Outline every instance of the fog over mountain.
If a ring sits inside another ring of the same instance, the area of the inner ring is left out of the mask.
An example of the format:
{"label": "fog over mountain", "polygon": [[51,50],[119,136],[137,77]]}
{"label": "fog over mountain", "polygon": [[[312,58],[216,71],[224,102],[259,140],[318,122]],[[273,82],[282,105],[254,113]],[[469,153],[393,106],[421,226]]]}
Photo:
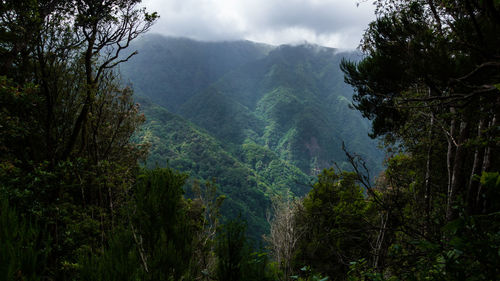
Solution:
{"label": "fog over mountain", "polygon": [[359,45],[362,34],[369,22],[374,19],[374,6],[371,1],[345,0],[246,0],[233,1],[229,0],[210,0],[206,1],[186,0],[148,0],[143,2],[149,11],[157,11],[161,16],[157,24],[153,27],[152,31],[163,35],[187,37],[205,41],[240,40],[244,39],[276,45],[287,44],[306,41],[325,46],[347,49],[354,49]]}

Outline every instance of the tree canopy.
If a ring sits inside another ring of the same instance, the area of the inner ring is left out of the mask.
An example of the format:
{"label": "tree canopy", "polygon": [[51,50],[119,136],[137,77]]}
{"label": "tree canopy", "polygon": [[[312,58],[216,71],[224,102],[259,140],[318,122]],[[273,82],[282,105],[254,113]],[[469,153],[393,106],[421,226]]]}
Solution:
{"label": "tree canopy", "polygon": [[[500,169],[498,158],[500,93],[498,86],[500,79],[500,48],[498,35],[500,30],[500,4],[496,1],[443,1],[439,0],[413,1],[381,0],[377,3],[377,19],[369,25],[361,45],[366,57],[358,63],[343,60],[341,67],[345,74],[345,81],[355,87],[354,106],[373,122],[373,137],[382,136],[389,153],[388,167],[377,187],[384,191],[377,201],[387,218],[388,227],[384,237],[393,244],[386,262],[398,264],[399,268],[387,265],[402,278],[432,278],[481,280],[498,278],[498,273],[489,262],[498,262],[498,257],[489,256],[490,261],[483,260],[490,254],[474,251],[474,240],[489,241],[499,229],[497,224],[486,224],[485,216],[493,218],[498,210],[491,204],[499,199],[491,194],[493,185],[486,184],[485,178],[496,179],[495,172]],[[418,258],[419,254],[435,261],[427,263]],[[482,237],[483,233],[490,233],[490,238]],[[473,220],[477,229],[470,229]],[[404,245],[413,242],[413,247]]]}

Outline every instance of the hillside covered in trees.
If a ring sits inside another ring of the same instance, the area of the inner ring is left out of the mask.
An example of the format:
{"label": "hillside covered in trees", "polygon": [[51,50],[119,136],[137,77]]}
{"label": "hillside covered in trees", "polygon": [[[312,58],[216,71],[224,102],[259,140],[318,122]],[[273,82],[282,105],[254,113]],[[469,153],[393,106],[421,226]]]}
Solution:
{"label": "hillside covered in trees", "polygon": [[[375,174],[380,171],[382,156],[376,149],[376,143],[367,136],[369,124],[357,111],[348,110],[353,90],[343,82],[343,74],[338,66],[343,58],[359,59],[360,54],[355,52],[344,52],[311,44],[272,46],[245,41],[223,42],[200,42],[182,38],[155,36],[145,36],[135,44],[140,55],[121,67],[123,78],[132,83],[137,96],[143,97],[173,113],[197,125],[222,142],[227,150],[236,151],[245,143],[252,143],[275,152],[279,157],[310,175],[316,175],[319,171],[335,162],[343,167],[347,166],[347,160],[341,149],[342,143],[364,157]],[[152,157],[158,160],[157,153],[152,152]],[[153,115],[150,120],[157,120]]]}
{"label": "hillside covered in trees", "polygon": [[[376,0],[376,19],[367,28],[361,46],[363,56],[339,53],[312,45],[274,47],[248,42],[207,43],[154,36],[139,39],[159,17],[144,10],[136,0],[109,0],[45,1],[0,1],[0,280],[500,280],[500,124],[500,2],[492,0]],[[385,168],[373,181],[372,142],[364,139],[356,129],[370,124],[358,118],[360,113],[371,122],[371,137],[380,139],[385,150]],[[134,82],[134,70],[142,64],[150,66],[151,72]],[[356,93],[347,95],[338,75],[341,71]],[[301,184],[314,177],[310,187]],[[338,164],[327,168],[331,159]]]}
{"label": "hillside covered in trees", "polygon": [[202,181],[215,179],[221,193],[227,196],[221,211],[224,217],[233,217],[240,213],[247,220],[251,236],[256,240],[269,231],[265,210],[270,208],[271,197],[290,192],[290,196],[301,197],[309,191],[312,180],[321,170],[335,164],[347,170],[350,166],[341,143],[364,158],[373,176],[381,171],[383,153],[377,149],[377,142],[368,137],[369,123],[357,112],[348,108],[354,91],[343,82],[343,74],[339,67],[342,58],[351,57],[358,60],[359,54],[309,44],[272,46],[245,41],[225,42],[202,42],[181,38],[173,38],[154,35],[139,39],[131,48],[137,47],[139,55],[120,67],[124,80],[132,82],[141,109],[147,120],[137,135],[136,142],[151,144],[146,164],[150,168],[168,166]]}

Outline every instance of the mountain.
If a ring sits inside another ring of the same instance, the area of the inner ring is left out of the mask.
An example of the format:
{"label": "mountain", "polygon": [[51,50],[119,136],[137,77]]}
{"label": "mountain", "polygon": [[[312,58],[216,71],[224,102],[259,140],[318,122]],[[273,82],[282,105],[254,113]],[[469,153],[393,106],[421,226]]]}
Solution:
{"label": "mountain", "polygon": [[175,112],[177,108],[198,92],[204,89],[231,70],[247,63],[263,57],[271,50],[272,46],[245,41],[227,42],[200,42],[185,38],[166,37],[154,34],[146,36],[134,43],[132,49],[138,50],[139,54],[135,56],[127,63],[121,66],[122,74],[133,81],[136,93],[148,97],[153,101]]}
{"label": "mountain", "polygon": [[141,109],[147,117],[147,121],[135,137],[138,142],[151,144],[150,156],[147,162],[149,168],[170,166],[180,171],[188,172],[192,179],[205,180],[215,179],[215,183],[219,186],[219,193],[226,196],[221,212],[228,218],[235,217],[239,214],[248,222],[251,237],[258,240],[261,234],[268,232],[268,225],[266,219],[266,212],[269,206],[271,197],[290,190],[293,195],[302,196],[308,192],[311,178],[294,166],[283,160],[274,152],[261,146],[251,143],[242,144],[237,152],[227,151],[222,143],[203,129],[181,117],[146,99],[138,97],[137,101],[141,104]]}
{"label": "mountain", "polygon": [[192,177],[204,180],[215,178],[221,192],[227,195],[225,215],[242,213],[248,221],[250,230],[257,237],[266,231],[265,211],[272,195],[290,191],[294,196],[301,196],[307,192],[310,179],[322,169],[336,164],[343,169],[350,169],[342,148],[343,142],[349,151],[354,151],[365,159],[372,175],[380,172],[383,153],[376,148],[377,142],[368,137],[370,125],[358,112],[349,108],[353,90],[344,83],[339,64],[342,58],[359,59],[360,55],[355,52],[340,52],[334,49],[310,44],[273,46],[246,41],[224,42],[200,42],[182,38],[172,38],[156,35],[145,37],[132,47],[138,50],[139,54],[121,67],[123,77],[132,83],[142,109],[148,120],[138,136],[138,140],[150,142],[152,146],[147,165],[168,165],[178,170],[188,172]]}
{"label": "mountain", "polygon": [[343,77],[338,66],[342,58],[346,56],[354,57],[354,53],[338,53],[333,49],[311,45],[285,46],[276,47],[265,57],[249,63],[226,74],[207,89],[198,93],[180,107],[179,114],[199,125],[227,143],[238,144],[249,140],[266,147],[278,153],[282,159],[290,161],[307,174],[314,174],[323,168],[331,166],[334,161],[346,169],[348,166],[341,148],[344,141],[348,148],[358,152],[369,162],[369,166],[377,171],[381,155],[375,148],[375,142],[368,137],[369,123],[355,111],[349,109],[348,105],[353,91],[343,83]]}

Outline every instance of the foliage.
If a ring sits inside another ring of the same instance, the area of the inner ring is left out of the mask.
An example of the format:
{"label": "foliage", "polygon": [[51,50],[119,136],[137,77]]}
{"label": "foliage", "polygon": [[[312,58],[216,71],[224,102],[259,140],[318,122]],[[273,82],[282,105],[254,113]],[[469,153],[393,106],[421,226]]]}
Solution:
{"label": "foliage", "polygon": [[332,169],[325,170],[318,177],[318,181],[310,192],[303,200],[303,209],[297,212],[296,222],[302,229],[293,261],[297,268],[302,265],[308,264],[316,271],[321,272],[335,279],[346,274],[348,270],[347,263],[369,256],[371,251],[370,246],[373,234],[371,230],[370,223],[374,220],[372,203],[364,196],[362,188],[356,183],[357,174],[345,172],[338,174]]}
{"label": "foliage", "polygon": [[[22,87],[18,87],[15,82],[5,76],[0,76],[0,105],[1,103],[0,119],[2,126],[2,130],[0,133],[0,144],[1,160],[3,165],[13,167],[17,159],[25,160],[29,155],[34,153],[29,148],[33,146],[33,142],[29,139],[36,139],[40,137],[40,133],[38,128],[39,124],[37,117],[37,108],[42,100],[37,94],[37,87],[32,84],[27,84]],[[24,151],[20,148],[26,148]]]}
{"label": "foliage", "polygon": [[308,281],[325,281],[329,280],[329,277],[323,277],[319,274],[315,273],[312,271],[310,266],[303,266],[300,270],[305,277],[301,277],[297,275],[291,276],[289,277],[293,280]]}
{"label": "foliage", "polygon": [[353,98],[357,109],[373,121],[373,136],[384,136],[388,153],[388,168],[377,184],[378,194],[374,193],[379,214],[384,223],[378,232],[381,238],[379,262],[353,268],[353,274],[361,279],[442,280],[498,280],[497,266],[489,262],[497,262],[497,256],[492,248],[498,232],[497,223],[486,224],[498,211],[498,194],[486,186],[494,186],[495,174],[500,168],[498,160],[498,125],[499,91],[495,86],[498,81],[498,58],[499,6],[496,1],[413,1],[377,0],[377,19],[370,24],[361,46],[367,56],[359,62],[344,61],[341,66],[347,82],[355,87],[356,93]]}
{"label": "foliage", "polygon": [[0,205],[0,275],[2,280],[43,280],[48,274],[47,266],[49,254],[51,250],[50,244],[51,240],[39,225],[35,222],[21,216],[14,207],[9,205],[8,201],[2,198]]}
{"label": "foliage", "polygon": [[279,196],[274,198],[272,203],[272,214],[268,214],[268,221],[270,225],[270,232],[268,235],[264,235],[264,239],[268,244],[269,249],[273,259],[279,272],[277,278],[280,280],[285,280],[293,274],[292,259],[299,241],[304,233],[304,228],[298,224],[296,218],[301,208],[303,208],[302,203],[299,199],[293,198],[289,198],[289,195],[285,195],[286,197]]}
{"label": "foliage", "polygon": [[92,253],[80,256],[78,261],[79,271],[79,278],[82,280],[132,280],[145,280],[146,275],[141,265],[139,256],[130,230],[122,228],[117,228],[109,240],[109,244],[102,253]]}
{"label": "foliage", "polygon": [[182,197],[183,192],[182,188],[185,183],[186,175],[178,174],[169,169],[157,169],[155,170],[147,170],[139,176],[133,190],[134,194],[131,224],[134,237],[138,245],[144,267],[150,280],[178,280],[187,271],[192,251],[193,230],[190,222],[187,217],[187,206]]}
{"label": "foliage", "polygon": [[[189,277],[197,279],[199,271],[192,272],[192,267],[202,266],[201,257],[195,254],[193,247],[203,246],[200,241],[195,239],[214,239],[204,236],[198,225],[203,219],[202,214],[194,205],[183,198],[183,192],[182,188],[187,177],[170,169],[143,170],[138,176],[134,188],[130,190],[131,198],[128,202],[128,206],[124,207],[123,212],[127,213],[127,222],[115,229],[102,253],[88,253],[79,257],[80,277],[84,280],[176,280]],[[199,236],[195,237],[199,232]]]}
{"label": "foliage", "polygon": [[[310,45],[272,47],[248,42],[225,42],[211,43],[191,41],[187,39],[156,36],[147,36],[137,44],[139,50],[150,55],[139,58],[122,67],[124,75],[134,83],[137,93],[166,108],[169,112],[178,114],[204,129],[221,143],[225,149],[233,154],[247,143],[254,143],[271,151],[307,175],[315,175],[334,161],[347,164],[345,157],[341,150],[342,140],[359,153],[365,156],[375,174],[380,171],[382,155],[375,150],[376,143],[365,136],[370,126],[359,114],[348,107],[352,89],[344,84],[338,65],[342,57],[359,58],[358,53],[344,52],[340,53],[333,49]],[[166,161],[166,156],[159,151],[151,154],[152,159]],[[150,120],[157,120],[156,114],[144,112]]]}
{"label": "foliage", "polygon": [[218,280],[241,280],[243,276],[243,263],[244,253],[246,245],[245,229],[246,225],[236,219],[225,224],[223,229],[219,234],[216,251],[218,257],[217,272]]}
{"label": "foliage", "polygon": [[[244,143],[238,151],[232,151],[225,148],[220,141],[209,135],[206,131],[158,106],[151,104],[146,101],[141,101],[143,112],[151,118],[145,124],[135,137],[137,142],[151,144],[151,153],[146,163],[146,167],[162,166],[167,165],[180,171],[188,171],[192,179],[207,180],[215,179],[215,183],[221,187],[217,191],[227,197],[220,211],[225,217],[234,218],[236,214],[241,213],[248,222],[248,231],[252,239],[258,240],[262,234],[267,232],[266,211],[270,203],[269,196],[283,192],[289,188],[300,196],[308,190],[307,183],[311,180],[306,175],[289,163],[280,159],[275,153],[254,143]],[[194,195],[192,191],[187,189],[187,196],[190,197]]]}
{"label": "foliage", "polygon": [[194,194],[194,198],[187,201],[189,205],[189,209],[187,214],[192,224],[194,232],[194,236],[192,250],[193,248],[190,264],[189,274],[188,278],[201,279],[205,279],[211,276],[215,276],[216,264],[216,256],[214,255],[215,243],[217,232],[220,226],[221,213],[221,206],[226,196],[218,196],[217,191],[217,187],[214,182],[207,181],[204,185],[195,180],[191,188]]}
{"label": "foliage", "polygon": [[[37,243],[27,246],[21,236],[20,244],[13,245],[18,252],[24,246],[29,256],[43,253],[48,257],[35,262],[33,269],[44,267],[43,276],[31,276],[59,280],[75,279],[79,270],[78,256],[96,254],[106,247],[115,227],[124,219],[120,211],[128,198],[126,193],[134,179],[138,160],[144,156],[147,148],[130,142],[130,136],[144,120],[132,98],[132,89],[122,86],[112,68],[125,60],[118,60],[118,55],[134,39],[149,28],[157,16],[137,7],[138,1],[133,0],[99,1],[3,1],[0,5],[1,38],[0,117],[2,129],[0,133],[0,196],[16,207],[19,218],[17,231],[22,228]],[[44,247],[41,243],[48,240],[50,235],[51,247]],[[37,224],[26,226],[28,219]]]}
{"label": "foliage", "polygon": [[217,280],[259,280],[263,281],[268,280],[272,280],[267,265],[267,254],[263,252],[253,252],[245,233],[246,223],[240,219],[226,222],[223,226],[217,238],[217,246],[215,250],[218,258],[217,265]]}

